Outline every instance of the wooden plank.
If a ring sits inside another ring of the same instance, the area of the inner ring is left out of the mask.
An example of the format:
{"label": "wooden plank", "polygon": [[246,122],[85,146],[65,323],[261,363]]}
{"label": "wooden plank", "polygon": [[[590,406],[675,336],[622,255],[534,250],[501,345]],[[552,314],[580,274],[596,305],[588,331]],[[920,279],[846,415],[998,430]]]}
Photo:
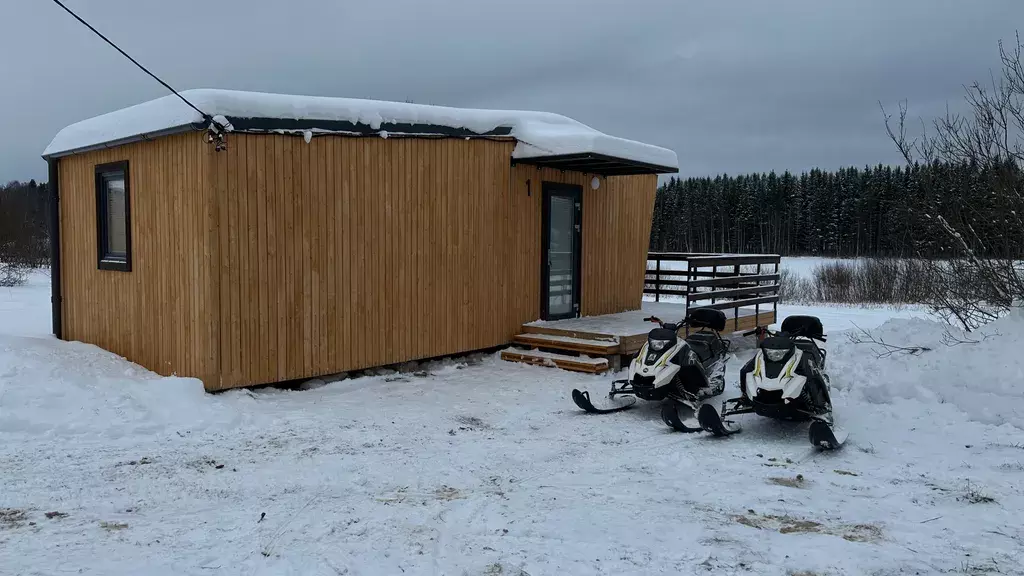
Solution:
{"label": "wooden plank", "polygon": [[221,284],[220,265],[219,216],[220,218],[218,175],[221,165],[215,152],[206,147],[200,153],[206,165],[203,172],[205,179],[200,183],[205,192],[207,219],[205,235],[207,240],[207,249],[205,253],[205,296],[209,305],[205,317],[209,325],[208,332],[208,341],[198,343],[200,347],[205,347],[209,352],[207,356],[207,377],[203,377],[206,389],[220,390],[223,385],[221,378],[221,357],[220,288]]}
{"label": "wooden plank", "polygon": [[708,300],[718,298],[726,298],[741,297],[749,295],[765,293],[769,292],[778,294],[779,285],[767,285],[751,286],[742,288],[717,290],[702,292],[694,292],[689,294],[687,298],[688,302]]}
{"label": "wooden plank", "polygon": [[269,275],[267,285],[271,324],[270,337],[273,342],[273,370],[270,375],[279,380],[287,379],[288,369],[287,335],[285,328],[285,317],[286,313],[284,303],[285,292],[284,283],[287,278],[285,271],[285,231],[283,223],[285,215],[285,177],[284,152],[281,138],[270,138],[267,142],[267,185],[273,188],[267,191],[267,228],[266,232]]}
{"label": "wooden plank", "polygon": [[246,381],[253,381],[257,378],[253,368],[255,361],[254,355],[256,342],[252,335],[254,315],[250,306],[254,299],[250,290],[252,286],[250,279],[256,276],[250,269],[250,224],[249,219],[252,191],[254,183],[250,184],[250,177],[255,179],[255,171],[249,166],[248,143],[251,137],[243,135],[233,143],[232,150],[236,153],[234,157],[237,164],[238,181],[235,189],[238,224],[238,283],[235,287],[235,294],[239,302],[240,330],[239,344],[240,350],[240,376]]}
{"label": "wooden plank", "polygon": [[772,295],[774,296],[769,296],[757,298],[736,300],[727,302],[702,305],[701,308],[708,308],[720,310],[732,309],[742,307],[752,306],[762,304],[774,303],[778,301],[778,295]]}
{"label": "wooden plank", "polygon": [[781,261],[780,255],[717,255],[715,256],[694,257],[687,260],[693,267],[706,267],[726,265],[737,265],[776,264]]}
{"label": "wooden plank", "polygon": [[704,287],[727,286],[738,285],[743,286],[751,282],[770,282],[777,283],[779,279],[779,274],[766,274],[742,275],[738,276],[733,276],[700,280],[695,280],[682,283],[694,287]]}
{"label": "wooden plank", "polygon": [[646,278],[645,283],[649,284],[653,284],[656,286],[680,286],[685,287],[690,285],[690,281],[686,280],[667,280],[663,278],[660,281],[655,278]]}
{"label": "wooden plank", "polygon": [[[534,351],[524,351],[508,349],[501,352],[502,360],[547,367],[555,367],[572,371],[596,374],[602,373],[608,370],[609,366],[607,359],[579,358],[554,354],[545,354]],[[595,360],[604,360],[603,363],[593,361]]]}
{"label": "wooden plank", "polygon": [[336,205],[338,201],[336,186],[335,142],[338,138],[325,136],[321,138],[324,150],[321,160],[325,171],[325,203],[322,209],[324,218],[323,223],[326,232],[322,249],[326,251],[323,273],[325,277],[326,295],[326,305],[323,319],[327,328],[327,353],[324,360],[327,365],[336,367],[339,363],[337,352],[338,327],[337,314],[337,301],[338,297],[335,271],[338,267],[336,260],[336,238],[338,234],[336,220]]}
{"label": "wooden plank", "polygon": [[313,285],[311,263],[311,233],[310,226],[313,191],[313,182],[309,154],[311,144],[303,142],[294,143],[295,157],[295,166],[299,183],[297,198],[296,227],[296,239],[298,250],[299,265],[301,270],[299,297],[296,312],[301,322],[300,348],[302,356],[302,370],[299,377],[306,377],[312,374],[312,359],[314,347],[313,318]]}
{"label": "wooden plank", "polygon": [[716,256],[719,254],[711,253],[693,253],[671,252],[651,252],[647,254],[649,260],[654,260],[659,259],[663,261],[686,261],[696,257],[705,257]]}
{"label": "wooden plank", "polygon": [[339,328],[341,333],[340,348],[341,359],[337,366],[354,366],[356,354],[354,341],[352,337],[354,310],[354,285],[351,279],[350,271],[354,269],[354,246],[352,236],[354,225],[352,221],[353,206],[351,200],[353,185],[352,177],[354,162],[352,156],[353,147],[349,145],[349,141],[344,139],[335,139],[338,150],[339,168],[342,172],[341,201],[335,208],[338,222],[341,229],[338,238],[338,247],[341,254],[340,266],[336,268],[336,280],[340,279],[341,290]]}
{"label": "wooden plank", "polygon": [[657,289],[653,287],[649,288],[644,287],[643,294],[658,294],[663,295],[681,296],[685,297],[690,293],[686,290],[672,289]]}
{"label": "wooden plank", "polygon": [[513,338],[513,343],[535,347],[556,350],[562,350],[587,354],[604,355],[619,353],[619,342],[570,338],[562,336],[542,334],[520,334]]}
{"label": "wooden plank", "polygon": [[581,331],[557,328],[548,326],[541,326],[528,324],[524,324],[519,331],[523,334],[538,334],[590,340],[604,340],[611,341],[616,339],[617,336],[595,332]]}
{"label": "wooden plank", "polygon": [[279,378],[283,379],[298,378],[301,374],[301,355],[296,349],[301,343],[296,324],[295,306],[296,302],[296,286],[299,282],[296,267],[297,260],[294,221],[296,186],[294,179],[293,139],[286,137],[280,140],[282,157],[280,166],[283,176],[280,193],[280,199],[283,206],[282,237],[280,257],[283,263],[282,290],[283,305],[279,315],[283,336],[281,341],[285,349],[285,358]]}
{"label": "wooden plank", "polygon": [[276,347],[276,339],[271,339],[270,324],[270,316],[268,300],[268,283],[271,276],[269,268],[268,244],[267,191],[268,169],[266,160],[267,152],[267,140],[259,138],[252,138],[248,149],[250,165],[255,166],[255,215],[251,214],[255,223],[255,245],[256,253],[254,273],[250,281],[255,284],[256,299],[254,312],[257,318],[256,349],[258,364],[253,381],[264,382],[270,379],[273,371],[272,364],[273,352]]}

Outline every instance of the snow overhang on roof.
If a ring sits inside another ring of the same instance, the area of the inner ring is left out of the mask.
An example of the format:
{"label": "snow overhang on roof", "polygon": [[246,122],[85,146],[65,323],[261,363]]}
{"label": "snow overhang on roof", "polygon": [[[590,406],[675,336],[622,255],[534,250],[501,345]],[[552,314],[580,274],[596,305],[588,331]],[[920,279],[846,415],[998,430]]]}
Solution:
{"label": "snow overhang on roof", "polygon": [[[287,95],[223,90],[197,89],[181,92],[183,96],[213,118],[222,117],[231,125],[230,131],[281,133],[307,132],[358,135],[442,137],[512,137],[518,142],[511,156],[514,162],[609,175],[674,173],[678,171],[677,154],[665,148],[607,135],[561,115],[539,112],[464,109],[403,103],[354,99]],[[174,95],[161,98],[76,123],[61,130],[43,152],[44,158],[53,158],[206,127],[204,118]]]}

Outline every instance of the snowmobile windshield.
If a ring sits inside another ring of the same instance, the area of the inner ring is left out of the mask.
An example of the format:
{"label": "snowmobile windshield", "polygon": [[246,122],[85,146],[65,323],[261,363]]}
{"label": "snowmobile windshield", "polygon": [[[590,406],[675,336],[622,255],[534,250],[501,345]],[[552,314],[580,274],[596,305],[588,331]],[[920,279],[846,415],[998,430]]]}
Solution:
{"label": "snowmobile windshield", "polygon": [[794,349],[794,344],[789,338],[772,337],[764,340],[761,346],[766,361],[770,363],[778,363],[787,360],[790,356]]}
{"label": "snowmobile windshield", "polygon": [[677,342],[677,334],[671,330],[660,328],[652,330],[649,334],[648,341],[650,349],[655,352],[660,352],[666,349],[672,348]]}

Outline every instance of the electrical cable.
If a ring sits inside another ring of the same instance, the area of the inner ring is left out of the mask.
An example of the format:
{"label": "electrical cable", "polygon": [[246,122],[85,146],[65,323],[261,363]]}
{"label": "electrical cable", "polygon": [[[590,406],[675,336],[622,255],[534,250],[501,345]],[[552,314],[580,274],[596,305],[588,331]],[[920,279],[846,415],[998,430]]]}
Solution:
{"label": "electrical cable", "polygon": [[59,0],[52,1],[59,6],[77,20],[119,52],[125,57],[139,68],[166,88],[190,107],[201,115],[206,122],[212,122],[212,117],[201,110],[180,94],[176,90],[145,67],[95,28],[74,12]]}

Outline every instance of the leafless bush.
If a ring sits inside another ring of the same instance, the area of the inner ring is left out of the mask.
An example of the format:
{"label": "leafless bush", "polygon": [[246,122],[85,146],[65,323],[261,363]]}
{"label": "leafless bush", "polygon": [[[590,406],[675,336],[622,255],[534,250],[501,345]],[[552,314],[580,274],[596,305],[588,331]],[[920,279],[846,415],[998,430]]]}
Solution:
{"label": "leafless bush", "polygon": [[822,264],[813,269],[811,279],[802,279],[803,286],[796,280],[790,281],[794,294],[798,292],[806,297],[805,301],[832,303],[911,304],[924,302],[928,297],[931,282],[927,265],[920,260],[880,259],[839,260]]}
{"label": "leafless bush", "polygon": [[27,276],[27,268],[16,263],[0,262],[0,287],[8,287],[19,286],[25,283]]}
{"label": "leafless bush", "polygon": [[871,344],[875,346],[873,350],[877,358],[885,358],[897,354],[919,355],[924,352],[931,351],[932,348],[924,346],[905,346],[888,343],[880,336],[875,336],[868,331],[855,324],[857,332],[851,334],[847,337],[851,343],[858,344]]}
{"label": "leafless bush", "polygon": [[[1009,48],[1000,41],[1001,73],[987,84],[975,83],[966,88],[967,115],[950,112],[927,125],[923,121],[920,135],[911,138],[907,132],[907,103],[900,103],[898,120],[883,111],[887,133],[909,164],[932,164],[942,162],[990,168],[988,178],[981,184],[990,193],[969,202],[954,202],[950,205],[936,200],[927,202],[928,216],[948,240],[948,250],[957,256],[953,261],[944,264],[926,263],[933,284],[926,303],[968,329],[973,329],[994,319],[1013,307],[1024,306],[1024,265],[1021,261],[1021,240],[1024,236],[1024,181],[1021,170],[1024,156],[1024,46],[1018,34],[1015,45]],[[926,198],[940,198],[940,183],[924,180],[920,194]]]}
{"label": "leafless bush", "polygon": [[854,286],[857,269],[855,264],[843,261],[835,261],[816,266],[813,272],[815,295],[815,301],[822,302],[850,303],[859,301],[854,294]]}
{"label": "leafless bush", "polygon": [[805,303],[814,301],[814,288],[813,284],[810,280],[799,275],[788,269],[782,268],[779,273],[779,298],[781,302],[798,303]]}

